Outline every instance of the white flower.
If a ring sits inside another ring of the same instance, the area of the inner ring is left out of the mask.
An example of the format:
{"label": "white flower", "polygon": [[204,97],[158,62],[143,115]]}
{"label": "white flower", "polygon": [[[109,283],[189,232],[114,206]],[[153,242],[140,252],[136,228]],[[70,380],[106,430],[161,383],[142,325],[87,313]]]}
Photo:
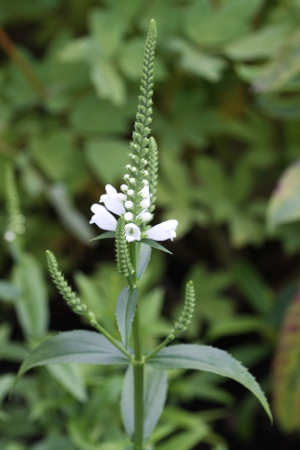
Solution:
{"label": "white flower", "polygon": [[141,232],[138,226],[133,223],[130,223],[125,225],[125,231],[126,239],[128,242],[139,241],[141,240]]}
{"label": "white flower", "polygon": [[173,240],[176,236],[176,229],[178,225],[178,221],[176,220],[170,220],[163,222],[149,229],[146,233],[147,237],[156,241],[163,241],[169,239]]}
{"label": "white flower", "polygon": [[117,223],[117,221],[115,217],[103,206],[98,204],[93,204],[91,208],[91,209],[94,214],[90,220],[90,224],[91,224],[95,223],[98,227],[104,230],[111,231],[115,231]]}
{"label": "white flower", "polygon": [[100,200],[101,203],[104,203],[106,208],[110,211],[120,216],[121,215],[125,213],[125,208],[122,202],[127,200],[126,199],[126,195],[117,192],[117,191],[112,185],[108,184],[105,188],[106,190],[106,194],[101,195]]}

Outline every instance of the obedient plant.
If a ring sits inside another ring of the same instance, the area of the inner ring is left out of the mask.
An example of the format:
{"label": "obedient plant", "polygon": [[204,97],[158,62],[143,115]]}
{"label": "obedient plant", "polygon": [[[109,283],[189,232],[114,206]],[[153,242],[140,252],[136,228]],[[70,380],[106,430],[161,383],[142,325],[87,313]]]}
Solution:
{"label": "obedient plant", "polygon": [[250,390],[259,400],[267,413],[271,417],[268,403],[261,389],[251,374],[236,360],[224,351],[210,346],[191,344],[168,345],[182,332],[186,330],[191,320],[195,306],[196,296],[192,280],[187,282],[182,313],[165,339],[155,348],[145,353],[143,349],[143,331],[140,326],[139,305],[143,300],[139,292],[139,282],[149,262],[152,248],[167,251],[158,241],[176,238],[177,219],[169,220],[154,226],[150,226],[155,208],[158,171],[158,150],[154,138],[150,136],[151,131],[154,57],[156,38],[156,25],[152,19],[145,46],[139,102],[129,155],[129,160],[120,193],[111,185],[106,185],[106,194],[100,196],[100,204],[95,204],[91,207],[93,214],[90,223],[106,231],[95,239],[114,238],[116,255],[117,270],[126,278],[127,286],[120,293],[116,302],[116,318],[121,341],[117,340],[97,321],[96,317],[72,290],[59,268],[55,257],[51,251],[46,252],[49,269],[53,282],[71,309],[76,313],[84,316],[95,331],[78,330],[61,333],[49,338],[30,352],[20,368],[20,375],[37,365],[74,363],[85,364],[116,365],[125,367],[125,373],[121,399],[121,409],[124,426],[131,442],[127,449],[141,450],[148,448],[149,440],[163,410],[167,394],[167,371],[174,369],[192,369],[210,372],[236,380]]}

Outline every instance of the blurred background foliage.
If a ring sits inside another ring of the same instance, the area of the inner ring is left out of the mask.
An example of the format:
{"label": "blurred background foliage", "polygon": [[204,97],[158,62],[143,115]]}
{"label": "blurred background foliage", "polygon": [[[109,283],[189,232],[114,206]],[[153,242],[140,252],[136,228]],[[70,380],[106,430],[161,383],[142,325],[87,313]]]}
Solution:
{"label": "blurred background foliage", "polygon": [[3,235],[9,227],[9,205],[6,199],[4,168],[9,161],[13,166],[10,185],[17,183],[22,213],[26,218],[26,231],[15,243],[3,240],[0,256],[0,356],[2,363],[0,382],[0,448],[6,450],[122,450],[128,443],[121,425],[118,403],[123,373],[112,368],[52,366],[27,374],[19,383],[11,401],[6,400],[15,373],[28,349],[55,330],[67,330],[86,326],[70,313],[52,287],[46,274],[44,251],[53,250],[83,299],[112,333],[116,333],[114,307],[122,283],[112,263],[114,256],[111,240],[92,245],[90,240],[99,232],[88,224],[91,204],[98,201],[106,183],[121,184],[136,109],[144,41],[150,18],[155,18],[158,27],[153,132],[160,150],[160,179],[156,220],[179,219],[178,239],[167,245],[173,253],[172,258],[155,252],[142,288],[145,297],[141,304],[147,348],[168,332],[180,306],[182,287],[190,277],[195,281],[198,300],[194,321],[183,339],[214,345],[228,350],[250,368],[271,398],[276,423],[271,427],[255,399],[224,380],[207,374],[171,373],[168,405],[151,442],[158,449],[202,449],[223,450],[273,448],[298,449],[300,381],[299,301],[300,245],[300,177],[299,152],[300,130],[300,0],[292,0],[82,0],[0,0],[0,166],[0,228]]}

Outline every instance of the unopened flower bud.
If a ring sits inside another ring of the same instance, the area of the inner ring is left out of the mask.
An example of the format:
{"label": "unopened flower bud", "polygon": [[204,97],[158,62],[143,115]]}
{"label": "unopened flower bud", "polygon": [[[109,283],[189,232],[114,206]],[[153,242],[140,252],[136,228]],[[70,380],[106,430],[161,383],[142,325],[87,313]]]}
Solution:
{"label": "unopened flower bud", "polygon": [[124,215],[124,219],[127,221],[131,221],[133,218],[133,214],[130,212],[126,212]]}
{"label": "unopened flower bud", "polygon": [[152,218],[152,214],[148,212],[143,212],[145,213],[141,213],[139,216],[143,222],[146,222],[151,220]]}
{"label": "unopened flower bud", "polygon": [[122,202],[126,201],[127,198],[125,194],[119,193],[117,195],[118,200]]}
{"label": "unopened flower bud", "polygon": [[124,205],[126,209],[132,209],[133,206],[133,202],[131,201],[126,201]]}

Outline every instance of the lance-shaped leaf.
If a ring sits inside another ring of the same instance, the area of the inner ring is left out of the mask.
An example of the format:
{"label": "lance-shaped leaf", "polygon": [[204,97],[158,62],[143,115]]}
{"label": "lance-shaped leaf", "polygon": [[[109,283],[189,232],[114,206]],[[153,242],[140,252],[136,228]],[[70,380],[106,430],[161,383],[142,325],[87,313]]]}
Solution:
{"label": "lance-shaped leaf", "polygon": [[153,367],[164,370],[173,369],[193,369],[206,371],[230,378],[242,384],[254,394],[260,402],[271,419],[272,415],[266,398],[259,385],[254,378],[241,363],[224,351],[213,347],[200,345],[182,344],[164,348],[146,362]]}
{"label": "lance-shaped leaf", "polygon": [[93,240],[91,241],[96,240],[100,240],[104,239],[115,238],[115,232],[113,231],[107,231],[109,232],[105,232],[98,236],[90,240]]}
{"label": "lance-shaped leaf", "polygon": [[142,243],[142,244],[139,245],[139,255],[138,259],[137,276],[138,280],[142,276],[150,260],[151,254],[151,247]]}
{"label": "lance-shaped leaf", "polygon": [[162,245],[155,241],[151,239],[145,238],[146,239],[142,239],[140,242],[154,248],[167,253],[172,254],[172,252],[171,252],[164,247]]}
{"label": "lance-shaped leaf", "polygon": [[121,291],[118,297],[116,308],[116,313],[118,326],[123,344],[127,349],[130,336],[133,319],[135,314],[136,306],[138,298],[138,289],[131,289],[127,287]]}
{"label": "lance-shaped leaf", "polygon": [[95,332],[82,330],[74,330],[76,331],[64,332],[51,337],[32,350],[25,359],[19,371],[19,375],[21,375],[30,369],[36,366],[51,364],[66,364],[70,363],[87,364],[98,364],[102,365],[117,364],[117,365],[128,364],[128,360],[121,351],[120,351],[103,336]]}
{"label": "lance-shaped leaf", "polygon": [[[163,410],[167,393],[167,376],[165,371],[156,369],[145,364],[144,369],[144,421],[144,441],[146,441],[150,436],[156,425]],[[122,417],[126,431],[130,438],[133,438],[134,434],[134,380],[133,367],[130,366],[125,375],[122,391],[121,406]]]}

